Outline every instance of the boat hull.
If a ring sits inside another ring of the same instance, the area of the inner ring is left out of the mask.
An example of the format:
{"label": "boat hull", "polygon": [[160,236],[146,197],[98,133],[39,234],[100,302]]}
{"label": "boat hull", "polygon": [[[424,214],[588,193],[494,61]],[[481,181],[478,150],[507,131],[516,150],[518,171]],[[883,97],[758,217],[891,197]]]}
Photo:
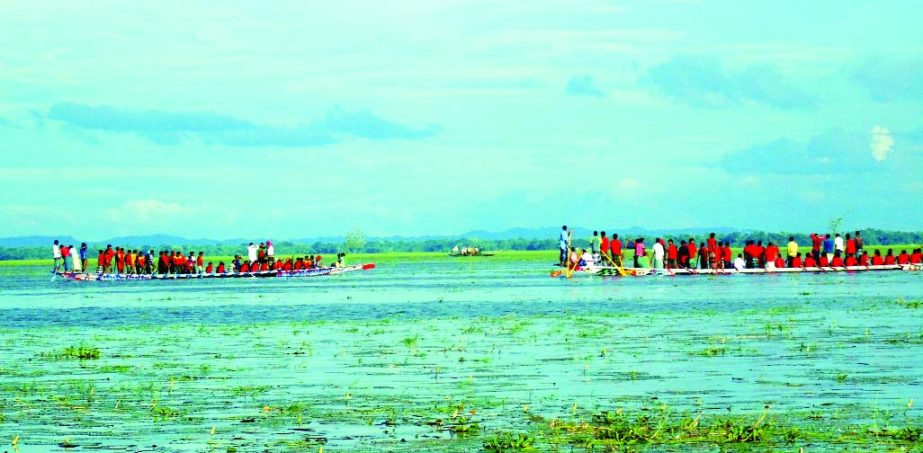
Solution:
{"label": "boat hull", "polygon": [[141,281],[164,280],[188,280],[211,279],[267,278],[293,278],[316,277],[342,274],[354,271],[374,269],[375,265],[371,263],[349,266],[338,268],[325,268],[291,271],[267,271],[263,272],[194,274],[149,274],[145,275],[127,274],[108,274],[61,272],[56,273],[56,275],[72,281]]}
{"label": "boat hull", "polygon": [[[840,273],[898,271],[923,271],[923,265],[912,264],[908,265],[853,266],[845,267],[825,267],[758,269],[662,269],[640,268],[623,268],[625,276],[652,276],[656,275],[673,276],[718,275],[781,274],[814,273]],[[574,272],[573,276],[623,276],[616,267],[608,267],[593,266]]]}

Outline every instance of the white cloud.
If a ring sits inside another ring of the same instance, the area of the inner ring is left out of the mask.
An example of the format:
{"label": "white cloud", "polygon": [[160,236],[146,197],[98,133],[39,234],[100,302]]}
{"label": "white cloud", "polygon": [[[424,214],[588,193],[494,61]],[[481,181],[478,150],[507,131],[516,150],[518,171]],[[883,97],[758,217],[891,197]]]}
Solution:
{"label": "white cloud", "polygon": [[113,221],[125,221],[130,218],[130,223],[143,223],[166,218],[172,219],[188,211],[178,203],[166,202],[155,199],[139,199],[127,201],[118,208],[107,210],[108,217]]}
{"label": "white cloud", "polygon": [[887,159],[895,143],[894,139],[889,130],[881,126],[876,125],[871,131],[870,149],[875,160],[881,162]]}

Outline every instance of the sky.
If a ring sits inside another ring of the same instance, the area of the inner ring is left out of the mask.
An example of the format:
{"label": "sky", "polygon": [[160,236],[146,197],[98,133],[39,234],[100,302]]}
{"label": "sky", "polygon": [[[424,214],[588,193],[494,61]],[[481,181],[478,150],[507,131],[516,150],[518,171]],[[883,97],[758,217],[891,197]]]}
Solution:
{"label": "sky", "polygon": [[814,1],[647,0],[318,2],[168,1],[156,2],[11,0],[0,6],[0,236],[67,235],[93,240],[133,234],[173,234],[193,238],[311,238],[358,230],[370,236],[447,234],[569,224],[615,231],[633,226],[655,229],[722,227],[776,231],[821,231],[836,217],[848,228],[923,229],[923,11],[923,1],[903,0],[870,2]]}

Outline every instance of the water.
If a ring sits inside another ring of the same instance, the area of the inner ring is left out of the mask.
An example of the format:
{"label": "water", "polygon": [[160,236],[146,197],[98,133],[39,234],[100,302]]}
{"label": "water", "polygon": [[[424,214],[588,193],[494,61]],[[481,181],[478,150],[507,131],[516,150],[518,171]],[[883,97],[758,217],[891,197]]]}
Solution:
{"label": "water", "polygon": [[[655,399],[676,409],[702,413],[760,413],[768,405],[773,413],[837,413],[838,423],[872,423],[871,414],[883,412],[919,417],[911,398],[923,405],[923,315],[921,273],[901,272],[854,274],[552,279],[548,262],[436,259],[422,262],[381,264],[376,270],[325,278],[82,283],[50,280],[45,269],[0,267],[0,440],[19,436],[22,451],[59,451],[63,446],[106,451],[318,451],[479,451],[484,438],[499,431],[538,431],[534,416],[579,418],[602,410],[643,407]],[[68,346],[98,348],[100,359],[80,360],[57,357]],[[446,427],[478,423],[476,435],[461,436]]]}

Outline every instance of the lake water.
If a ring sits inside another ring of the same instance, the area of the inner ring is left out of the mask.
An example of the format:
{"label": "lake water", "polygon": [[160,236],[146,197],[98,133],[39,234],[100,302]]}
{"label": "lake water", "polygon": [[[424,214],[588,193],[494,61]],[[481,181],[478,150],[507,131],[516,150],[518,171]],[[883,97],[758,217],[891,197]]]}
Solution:
{"label": "lake water", "polygon": [[[579,419],[604,410],[645,408],[655,401],[680,411],[709,414],[779,414],[813,414],[837,425],[878,423],[878,413],[919,421],[923,389],[923,274],[918,272],[633,278],[550,278],[548,261],[495,261],[485,258],[382,263],[375,270],[325,278],[81,283],[50,279],[45,268],[0,267],[0,440],[10,449],[9,439],[18,436],[21,451],[61,451],[62,446],[101,451],[367,451],[480,451],[484,439],[497,432],[536,432],[539,418]],[[77,360],[62,354],[71,345],[99,349],[98,359]],[[480,430],[468,436],[454,431],[476,422]]]}

